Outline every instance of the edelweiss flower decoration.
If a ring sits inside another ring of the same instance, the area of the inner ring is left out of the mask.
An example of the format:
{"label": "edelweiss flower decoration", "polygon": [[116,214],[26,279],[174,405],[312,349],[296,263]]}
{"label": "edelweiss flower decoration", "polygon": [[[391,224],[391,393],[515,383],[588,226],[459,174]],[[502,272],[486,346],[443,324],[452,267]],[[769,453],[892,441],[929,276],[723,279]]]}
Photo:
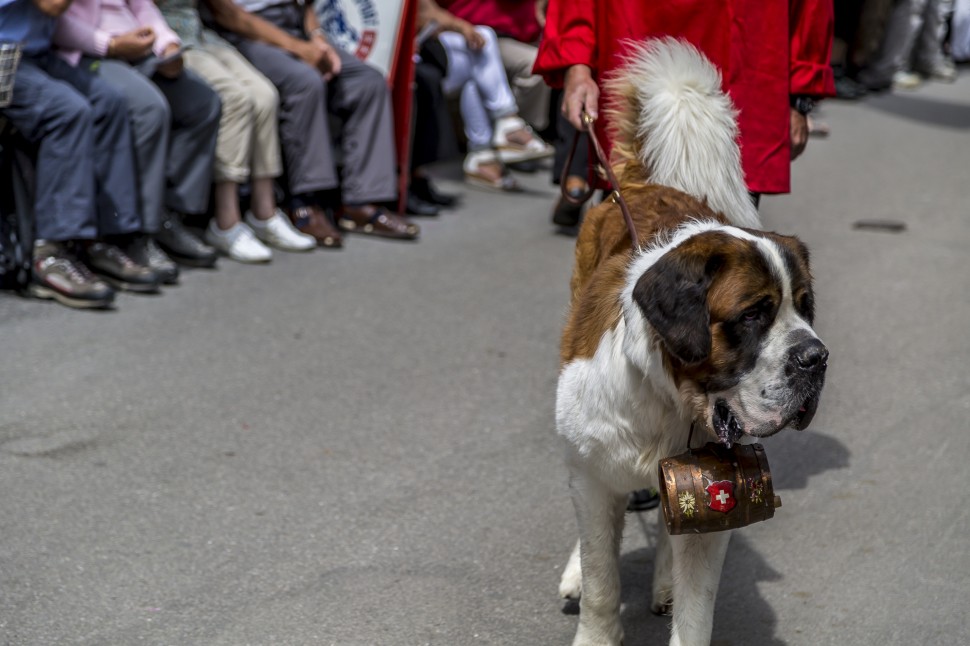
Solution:
{"label": "edelweiss flower decoration", "polygon": [[678,499],[679,505],[683,515],[689,518],[692,517],[695,511],[695,498],[692,492],[682,492]]}

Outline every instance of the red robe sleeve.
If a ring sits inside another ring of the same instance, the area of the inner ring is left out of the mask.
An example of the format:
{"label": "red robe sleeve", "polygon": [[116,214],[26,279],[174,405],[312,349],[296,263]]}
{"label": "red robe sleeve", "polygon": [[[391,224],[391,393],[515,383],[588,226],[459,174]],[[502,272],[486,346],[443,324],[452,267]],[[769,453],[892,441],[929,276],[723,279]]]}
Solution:
{"label": "red robe sleeve", "polygon": [[597,2],[593,0],[549,0],[546,17],[546,22],[533,70],[534,73],[542,75],[548,84],[553,87],[562,87],[566,70],[573,65],[584,64],[595,70],[597,56],[595,20]]}
{"label": "red robe sleeve", "polygon": [[791,0],[789,17],[790,27],[790,62],[789,95],[809,95],[817,97],[835,96],[834,78],[830,63],[831,50],[833,34],[833,0]]}

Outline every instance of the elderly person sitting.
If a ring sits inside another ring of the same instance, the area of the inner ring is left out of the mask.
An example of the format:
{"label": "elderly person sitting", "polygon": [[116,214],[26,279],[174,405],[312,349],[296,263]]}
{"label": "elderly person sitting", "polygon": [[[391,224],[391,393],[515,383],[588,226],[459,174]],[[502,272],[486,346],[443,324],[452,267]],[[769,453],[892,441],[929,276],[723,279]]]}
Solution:
{"label": "elderly person sitting", "polygon": [[[223,107],[215,153],[215,215],[206,232],[206,241],[229,258],[242,262],[268,262],[273,256],[267,245],[286,251],[307,251],[317,246],[317,241],[311,236],[295,230],[284,213],[276,206],[273,180],[282,173],[277,120],[278,97],[275,87],[233,47],[214,32],[203,27],[196,0],[158,0],[158,6],[169,25],[179,37],[185,50],[182,54],[186,68],[203,78],[219,95]],[[232,24],[246,24],[251,18],[229,0],[208,0],[209,7]],[[251,208],[242,222],[239,201],[239,185],[251,181]]]}

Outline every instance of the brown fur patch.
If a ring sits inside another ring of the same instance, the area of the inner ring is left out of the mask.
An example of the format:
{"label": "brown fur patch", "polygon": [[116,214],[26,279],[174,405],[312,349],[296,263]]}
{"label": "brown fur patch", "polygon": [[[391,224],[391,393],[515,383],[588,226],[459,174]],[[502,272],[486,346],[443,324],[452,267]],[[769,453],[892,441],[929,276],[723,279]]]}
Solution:
{"label": "brown fur patch", "polygon": [[[561,364],[577,358],[589,358],[594,354],[604,333],[615,327],[620,317],[620,298],[632,252],[630,235],[619,207],[610,200],[588,210],[576,243],[576,260],[571,281],[571,306],[561,345]],[[652,244],[657,235],[671,230],[693,219],[716,220],[726,224],[726,219],[695,198],[672,188],[642,183],[641,169],[635,164],[628,164],[620,179],[621,193],[631,212],[641,246]]]}
{"label": "brown fur patch", "polygon": [[686,379],[702,384],[707,384],[714,380],[727,378],[744,365],[741,355],[742,349],[728,339],[731,332],[727,324],[738,319],[746,310],[766,301],[772,303],[772,317],[780,304],[782,296],[781,286],[774,278],[768,268],[765,259],[752,242],[728,236],[720,235],[706,252],[712,255],[717,255],[723,263],[713,280],[707,294],[707,305],[710,317],[711,351],[707,360],[695,366],[672,366],[671,374],[678,384]]}

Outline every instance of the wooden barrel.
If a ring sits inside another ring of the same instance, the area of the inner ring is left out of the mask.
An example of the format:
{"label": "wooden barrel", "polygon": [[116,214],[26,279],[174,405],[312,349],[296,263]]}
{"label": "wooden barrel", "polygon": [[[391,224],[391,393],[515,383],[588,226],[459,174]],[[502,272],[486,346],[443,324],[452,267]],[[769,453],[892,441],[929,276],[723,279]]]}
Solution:
{"label": "wooden barrel", "polygon": [[738,528],[773,517],[775,508],[781,506],[781,499],[774,495],[770,471],[763,447],[759,444],[744,445],[736,444],[729,449],[720,444],[708,443],[704,447],[659,460],[660,498],[668,532],[672,535],[687,533],[704,533]]}

